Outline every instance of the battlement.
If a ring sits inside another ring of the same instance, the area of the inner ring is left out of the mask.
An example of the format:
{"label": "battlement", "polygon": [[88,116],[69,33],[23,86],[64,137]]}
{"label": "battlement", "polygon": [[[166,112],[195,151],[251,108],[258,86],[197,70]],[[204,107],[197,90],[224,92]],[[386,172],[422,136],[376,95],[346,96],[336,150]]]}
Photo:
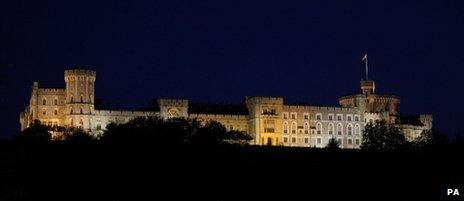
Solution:
{"label": "battlement", "polygon": [[158,114],[156,112],[148,111],[130,111],[112,110],[94,110],[94,114],[96,115],[107,116],[135,116],[133,117],[140,116],[154,116]]}
{"label": "battlement", "polygon": [[200,118],[211,119],[227,119],[242,120],[246,120],[248,116],[246,115],[240,115],[222,114],[189,114],[189,118]]}
{"label": "battlement", "polygon": [[62,88],[38,88],[38,93],[41,94],[58,95],[64,95],[66,92],[66,90]]}
{"label": "battlement", "polygon": [[184,107],[188,107],[188,100],[184,99],[158,99],[158,102],[159,106],[167,106]]}
{"label": "battlement", "polygon": [[245,101],[248,103],[263,104],[277,104],[282,105],[283,103],[283,98],[281,97],[257,97],[259,96],[251,97],[247,97],[249,96],[245,97]]}
{"label": "battlement", "polygon": [[65,70],[65,74],[64,72],[65,77],[70,76],[75,76],[80,75],[87,76],[91,76],[95,77],[96,75],[96,71],[85,69],[72,69],[68,70]]}

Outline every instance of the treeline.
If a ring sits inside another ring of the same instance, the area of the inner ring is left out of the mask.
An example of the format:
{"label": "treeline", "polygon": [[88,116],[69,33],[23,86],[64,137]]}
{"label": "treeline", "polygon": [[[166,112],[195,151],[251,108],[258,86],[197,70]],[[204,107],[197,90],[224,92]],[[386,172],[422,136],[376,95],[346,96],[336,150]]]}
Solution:
{"label": "treeline", "polygon": [[[77,128],[49,127],[41,124],[37,119],[27,128],[15,136],[14,140],[19,142],[34,143],[46,142],[51,141],[52,137],[51,132],[59,132],[61,141],[82,143],[87,142],[100,142],[121,144],[128,143],[137,144],[148,143],[160,146],[204,145],[219,145],[232,144],[245,145],[249,144],[253,137],[246,133],[240,131],[232,130],[228,131],[221,123],[214,121],[210,121],[204,124],[195,119],[176,118],[168,119],[164,119],[156,117],[142,117],[133,119],[126,123],[119,124],[115,123],[110,123],[100,135],[94,135]],[[362,133],[361,149],[366,150],[380,150],[385,151],[439,149],[455,146],[462,147],[463,143],[461,138],[457,138],[454,143],[450,143],[449,139],[441,133],[435,130],[426,130],[418,137],[413,141],[407,141],[404,135],[398,126],[386,123],[385,121],[377,121],[372,123],[368,123]],[[335,138],[329,140],[326,148],[330,150],[337,150],[340,146]]]}
{"label": "treeline", "polygon": [[71,127],[67,128],[63,127],[53,127],[42,125],[40,121],[36,120],[27,128],[19,133],[14,137],[14,141],[25,143],[40,143],[47,142],[52,140],[52,132],[58,132],[60,137],[59,139],[63,141],[81,143],[96,141],[107,143],[151,143],[161,146],[165,145],[172,146],[188,144],[214,146],[214,145],[233,144],[246,145],[253,139],[248,133],[234,130],[227,130],[221,123],[214,121],[210,121],[204,124],[195,119],[176,118],[168,119],[164,119],[156,117],[141,117],[132,119],[126,123],[119,124],[115,123],[110,123],[101,135],[95,135],[78,128]]}

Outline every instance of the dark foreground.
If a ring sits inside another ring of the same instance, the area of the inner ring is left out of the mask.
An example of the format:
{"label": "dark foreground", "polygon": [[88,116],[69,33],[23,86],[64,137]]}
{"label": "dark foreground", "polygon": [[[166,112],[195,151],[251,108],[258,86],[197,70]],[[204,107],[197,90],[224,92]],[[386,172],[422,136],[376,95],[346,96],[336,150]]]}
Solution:
{"label": "dark foreground", "polygon": [[[236,148],[232,147],[210,148],[162,148],[158,145],[119,146],[96,144],[85,145],[67,144],[54,144],[30,146],[16,145],[7,142],[0,145],[0,200],[194,200],[376,200],[451,200],[446,194],[446,188],[459,187],[464,191],[462,155],[457,150],[384,153],[369,153],[352,150],[346,150],[335,152],[316,149],[297,149],[273,147],[258,147]],[[462,195],[458,200],[464,200]]]}

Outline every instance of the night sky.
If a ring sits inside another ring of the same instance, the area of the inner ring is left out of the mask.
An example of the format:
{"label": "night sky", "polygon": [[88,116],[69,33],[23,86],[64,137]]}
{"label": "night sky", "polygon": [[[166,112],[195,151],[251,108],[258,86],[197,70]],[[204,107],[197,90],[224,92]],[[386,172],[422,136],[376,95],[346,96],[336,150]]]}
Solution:
{"label": "night sky", "polygon": [[240,103],[245,96],[283,96],[286,103],[299,102],[316,103],[331,106],[337,105],[340,96],[357,92],[365,70],[361,58],[365,51],[369,53],[370,75],[376,82],[376,92],[398,95],[401,99],[400,111],[406,114],[429,113],[434,115],[434,127],[452,137],[463,132],[462,123],[464,111],[463,103],[462,76],[464,69],[464,0],[448,1],[293,1],[137,1],[33,1],[13,0],[0,2],[0,138],[9,138],[19,130],[19,114],[28,103],[32,81],[39,81],[39,86],[64,87],[63,70],[75,67],[87,67],[97,71],[96,98],[106,99],[121,107],[136,108],[145,105],[152,97],[185,98],[198,103]]}

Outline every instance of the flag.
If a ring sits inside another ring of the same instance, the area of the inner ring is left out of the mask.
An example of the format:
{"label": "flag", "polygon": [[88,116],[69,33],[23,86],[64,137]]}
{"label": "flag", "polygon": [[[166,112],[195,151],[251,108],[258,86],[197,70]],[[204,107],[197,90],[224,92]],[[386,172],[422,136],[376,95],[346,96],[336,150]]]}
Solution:
{"label": "flag", "polygon": [[362,61],[367,60],[367,53],[363,56]]}

